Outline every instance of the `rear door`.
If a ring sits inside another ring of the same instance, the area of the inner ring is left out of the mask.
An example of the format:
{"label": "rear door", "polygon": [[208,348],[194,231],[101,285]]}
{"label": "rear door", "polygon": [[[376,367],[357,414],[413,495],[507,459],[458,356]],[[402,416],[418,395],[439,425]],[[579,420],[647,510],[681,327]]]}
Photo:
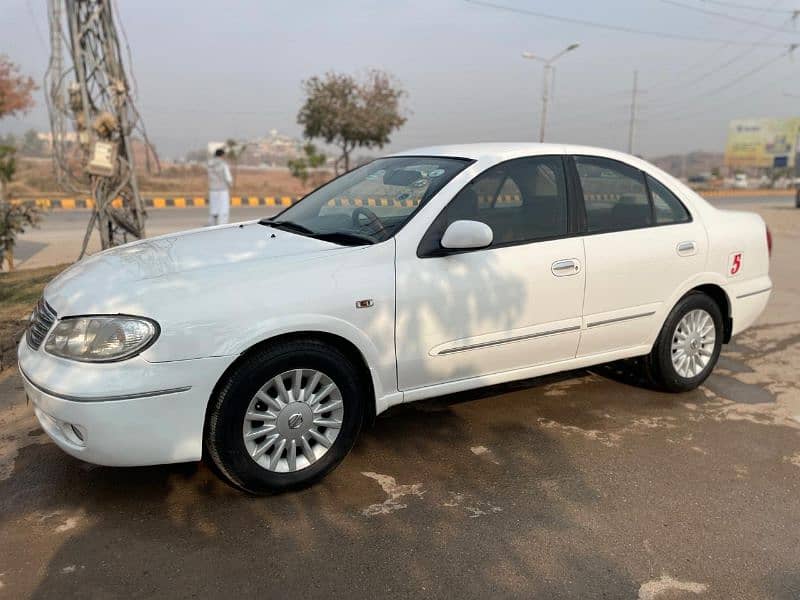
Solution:
{"label": "rear door", "polygon": [[586,260],[586,287],[583,310],[584,328],[578,351],[578,357],[642,346],[670,308],[664,304],[691,276],[704,269],[707,247],[705,230],[699,222],[693,221],[690,214],[680,201],[665,185],[631,165],[604,157],[575,156],[574,165],[585,208],[586,226],[585,246]]}

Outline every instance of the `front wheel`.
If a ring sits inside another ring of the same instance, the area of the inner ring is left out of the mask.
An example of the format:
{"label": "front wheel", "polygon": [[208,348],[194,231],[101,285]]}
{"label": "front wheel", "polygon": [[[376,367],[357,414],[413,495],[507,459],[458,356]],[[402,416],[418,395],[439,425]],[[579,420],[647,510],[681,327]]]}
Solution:
{"label": "front wheel", "polygon": [[322,478],[342,460],[353,446],[362,424],[367,389],[350,359],[337,349],[314,340],[276,342],[278,343],[249,355],[226,379],[210,403],[205,435],[205,454],[218,474],[236,487],[254,494],[272,493],[305,486]]}
{"label": "front wheel", "polygon": [[665,322],[652,351],[646,361],[650,377],[656,385],[666,391],[681,392],[692,390],[702,384],[712,371],[716,364],[721,350],[723,331],[723,318],[719,307],[713,299],[700,292],[692,292],[681,299],[671,312]]}

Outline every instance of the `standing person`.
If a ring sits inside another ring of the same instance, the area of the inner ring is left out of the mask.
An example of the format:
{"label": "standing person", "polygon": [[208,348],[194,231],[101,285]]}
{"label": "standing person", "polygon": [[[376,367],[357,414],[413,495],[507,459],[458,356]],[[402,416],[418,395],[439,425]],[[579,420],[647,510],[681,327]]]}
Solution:
{"label": "standing person", "polygon": [[209,225],[227,224],[229,219],[230,201],[229,189],[234,184],[229,167],[223,158],[225,153],[224,149],[220,148],[215,151],[214,156],[207,162],[209,198]]}

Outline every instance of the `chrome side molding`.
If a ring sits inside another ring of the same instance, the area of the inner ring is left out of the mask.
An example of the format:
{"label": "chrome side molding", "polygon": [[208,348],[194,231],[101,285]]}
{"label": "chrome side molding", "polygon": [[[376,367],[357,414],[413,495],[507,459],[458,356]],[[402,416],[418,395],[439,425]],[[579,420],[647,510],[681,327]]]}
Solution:
{"label": "chrome side molding", "polygon": [[656,311],[649,311],[649,312],[626,316],[603,320],[590,323],[587,324],[587,328],[610,324],[624,321],[646,317],[654,315]]}
{"label": "chrome side molding", "polygon": [[496,340],[495,340],[440,350],[436,355],[439,356],[465,351],[499,345],[525,340],[554,335],[574,331],[580,330],[580,326],[577,325],[568,327],[546,331]]}

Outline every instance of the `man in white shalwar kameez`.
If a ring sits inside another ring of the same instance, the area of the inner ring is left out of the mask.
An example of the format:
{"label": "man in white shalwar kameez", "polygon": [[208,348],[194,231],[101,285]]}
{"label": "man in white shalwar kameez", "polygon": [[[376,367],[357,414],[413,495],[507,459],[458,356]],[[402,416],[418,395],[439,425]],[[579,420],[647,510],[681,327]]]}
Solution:
{"label": "man in white shalwar kameez", "polygon": [[234,184],[229,167],[223,158],[225,153],[223,148],[215,150],[215,155],[207,163],[209,197],[209,225],[227,224],[229,219],[230,201],[229,189]]}

